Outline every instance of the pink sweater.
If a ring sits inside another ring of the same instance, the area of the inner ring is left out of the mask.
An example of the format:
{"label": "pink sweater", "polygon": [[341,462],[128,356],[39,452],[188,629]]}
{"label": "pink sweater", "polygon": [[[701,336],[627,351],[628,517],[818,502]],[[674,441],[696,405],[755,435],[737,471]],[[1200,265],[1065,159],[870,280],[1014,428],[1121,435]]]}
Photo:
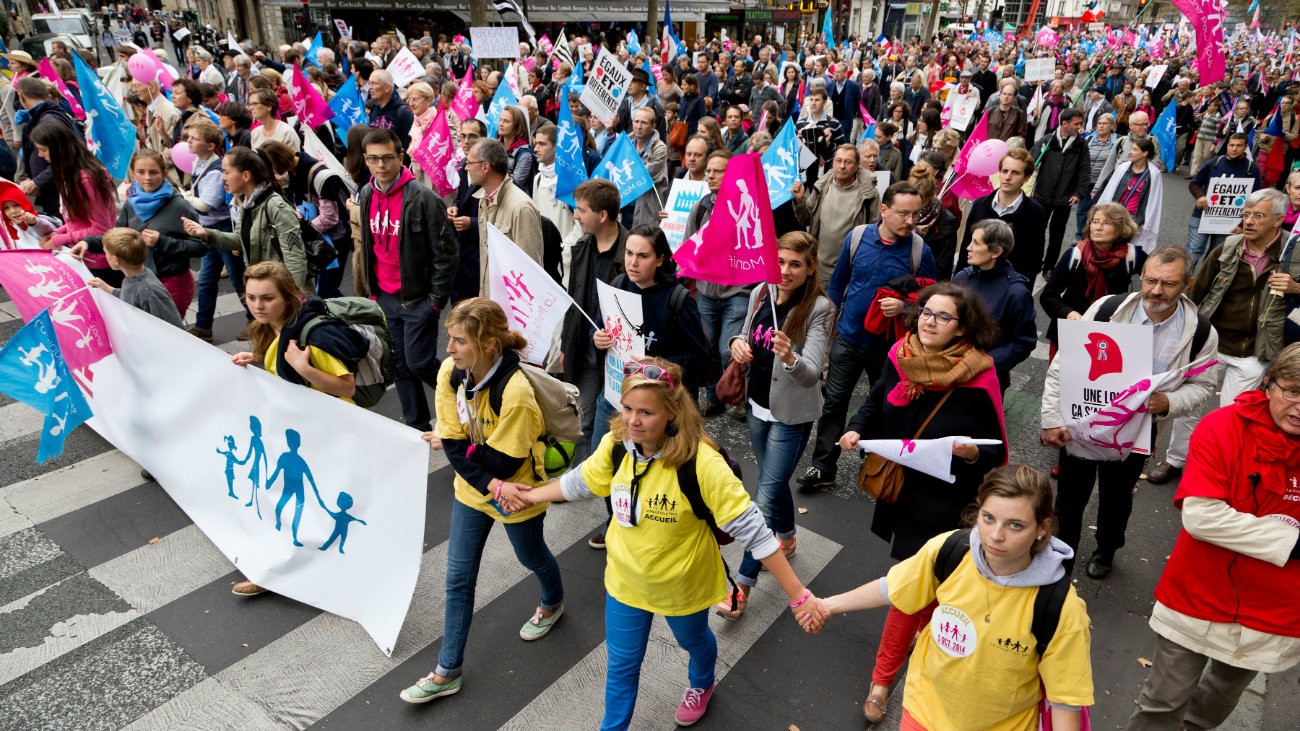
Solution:
{"label": "pink sweater", "polygon": [[[85,221],[73,219],[68,213],[66,204],[60,204],[66,224],[55,230],[51,240],[55,247],[70,246],[90,236],[102,235],[106,231],[114,226],[117,216],[117,206],[115,201],[99,194],[90,171],[82,170],[81,175],[82,190],[88,196],[90,220]],[[86,260],[87,267],[107,268],[106,258],[101,264],[98,260],[103,256],[88,254]]]}

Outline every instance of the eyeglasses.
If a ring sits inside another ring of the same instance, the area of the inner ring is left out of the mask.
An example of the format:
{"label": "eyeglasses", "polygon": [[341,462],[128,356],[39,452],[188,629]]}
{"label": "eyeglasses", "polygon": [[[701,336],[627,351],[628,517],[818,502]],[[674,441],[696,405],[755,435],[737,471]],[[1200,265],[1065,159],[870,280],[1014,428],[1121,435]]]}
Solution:
{"label": "eyeglasses", "polygon": [[914,220],[921,215],[922,211],[900,211],[886,206],[886,209],[905,220]]}
{"label": "eyeglasses", "polygon": [[721,176],[725,174],[725,170],[706,169],[705,173],[707,177],[708,176]]}
{"label": "eyeglasses", "polygon": [[368,165],[385,164],[390,164],[400,159],[400,156],[395,154],[390,154],[386,155],[365,155],[364,160]]}
{"label": "eyeglasses", "polygon": [[1245,211],[1243,214],[1243,218],[1257,221],[1262,221],[1277,214],[1255,211]]}
{"label": "eyeglasses", "polygon": [[1277,391],[1285,401],[1292,403],[1296,403],[1300,402],[1300,388],[1285,388],[1281,386],[1276,382],[1271,382],[1268,387]]}
{"label": "eyeglasses", "polygon": [[486,162],[487,161],[481,160],[476,161],[472,160],[466,159],[465,163],[466,165],[473,164],[481,164]]}
{"label": "eyeglasses", "polygon": [[1176,289],[1183,283],[1181,282],[1168,280],[1162,280],[1152,277],[1143,276],[1140,279],[1143,285],[1149,287],[1155,287],[1158,285],[1165,289]]}
{"label": "eyeglasses", "polygon": [[928,308],[922,308],[919,312],[919,318],[923,320],[933,320],[938,324],[946,326],[954,322],[960,321],[959,317],[943,312],[937,312],[933,311]]}
{"label": "eyeglasses", "polygon": [[626,361],[623,368],[625,377],[640,374],[649,380],[666,384],[671,388],[675,388],[676,385],[670,373],[666,370],[654,364],[648,364],[637,361]]}

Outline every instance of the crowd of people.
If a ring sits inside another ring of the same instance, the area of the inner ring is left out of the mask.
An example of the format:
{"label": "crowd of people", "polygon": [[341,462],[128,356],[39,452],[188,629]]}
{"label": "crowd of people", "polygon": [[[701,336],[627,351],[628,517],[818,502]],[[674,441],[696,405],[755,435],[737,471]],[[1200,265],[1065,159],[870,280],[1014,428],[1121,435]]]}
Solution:
{"label": "crowd of people", "polygon": [[[249,351],[232,358],[345,400],[355,396],[356,358],[327,326],[309,343],[302,326],[344,291],[372,299],[388,323],[402,420],[447,454],[454,473],[443,639],[434,670],[400,695],[419,704],[460,691],[480,560],[491,526],[502,522],[519,561],[539,578],[540,598],[519,637],[542,640],[565,613],[562,570],[542,538],[549,504],[601,496],[611,518],[587,542],[607,554],[605,730],[629,728],[652,617],[662,614],[691,661],[677,724],[701,719],[714,689],[717,648],[708,615],[741,622],[763,569],[780,585],[796,621],[814,633],[843,611],[889,605],[862,714],[882,721],[896,675],[909,657],[904,729],[1031,728],[1047,713],[1056,729],[1078,729],[1093,698],[1088,610],[1071,585],[1086,505],[1099,485],[1097,544],[1083,571],[1101,581],[1116,567],[1138,480],[1173,482],[1184,525],[1155,593],[1156,659],[1128,729],[1214,728],[1253,677],[1300,661],[1300,488],[1296,487],[1300,430],[1300,269],[1290,232],[1300,214],[1300,132],[1290,65],[1260,61],[1258,37],[1231,45],[1228,78],[1202,85],[1191,49],[1107,48],[1094,34],[1070,30],[1053,52],[1022,42],[960,37],[840,43],[703,40],[665,55],[638,50],[613,32],[568,37],[566,59],[521,42],[521,63],[477,62],[461,36],[415,37],[407,44],[425,75],[400,86],[387,68],[404,46],[392,35],[325,48],[184,45],[173,84],[134,79],[121,102],[138,129],[128,180],[115,180],[92,152],[70,102],[80,95],[68,57],[54,56],[67,98],[22,51],[6,54],[14,78],[0,82],[0,117],[18,193],[3,195],[6,232],[45,248],[72,247],[105,289],[211,343],[220,276],[228,276],[247,310]],[[952,485],[904,465],[897,500],[876,502],[870,526],[899,563],[886,576],[836,596],[816,597],[790,568],[798,537],[791,483],[810,439],[810,463],[795,489],[811,493],[837,484],[861,439],[946,439],[952,442]],[[1170,436],[1166,457],[1150,469],[1140,453],[1113,462],[1076,457],[1062,410],[1057,320],[1121,321],[1151,330],[1153,374],[1216,358],[1220,365],[1151,395],[1146,407]],[[788,119],[809,154],[789,201],[773,208],[781,284],[749,287],[681,280],[661,220],[672,180],[703,181],[708,191],[689,212],[686,237],[710,222],[732,157],[766,152]],[[519,353],[528,345],[491,296],[487,273],[489,224],[554,274],[574,300],[544,366],[580,394],[585,459],[557,480],[547,478],[543,418]],[[1060,451],[1051,476],[1016,463],[1005,428],[1003,396],[1038,342],[1041,314],[1051,352],[1041,406],[1042,443]],[[630,202],[611,181],[594,178],[558,194],[557,121],[572,118],[589,174],[620,133],[628,133],[653,188]],[[605,397],[607,333],[597,283],[642,297],[644,351],[624,366],[619,404]],[[299,70],[326,101],[351,81],[366,102],[366,125],[308,127],[297,119],[290,91]],[[630,69],[631,83],[612,121],[588,111],[571,84],[604,48]],[[985,195],[958,198],[956,159],[981,120],[1006,149]],[[1200,234],[1210,180],[1229,176],[1251,183],[1236,233]],[[441,196],[414,153],[442,115],[458,149],[453,190]],[[736,463],[709,433],[709,418],[735,418],[747,426],[757,470],[749,496]],[[1165,182],[1184,165],[1195,212],[1186,233],[1161,226]],[[1176,151],[1162,150],[1151,126],[1169,105],[1176,105]],[[1053,56],[1053,80],[1023,82],[1025,60]],[[486,118],[500,84],[519,86],[518,104]],[[451,103],[468,77],[478,113],[458,116]],[[343,164],[337,169],[304,149],[310,132]],[[716,547],[734,540],[745,550],[733,575]],[[719,388],[732,366],[743,369],[741,397]],[[864,374],[871,394],[850,419],[850,399]],[[119,78],[140,48],[115,44]],[[265,591],[241,581],[238,595]]]}

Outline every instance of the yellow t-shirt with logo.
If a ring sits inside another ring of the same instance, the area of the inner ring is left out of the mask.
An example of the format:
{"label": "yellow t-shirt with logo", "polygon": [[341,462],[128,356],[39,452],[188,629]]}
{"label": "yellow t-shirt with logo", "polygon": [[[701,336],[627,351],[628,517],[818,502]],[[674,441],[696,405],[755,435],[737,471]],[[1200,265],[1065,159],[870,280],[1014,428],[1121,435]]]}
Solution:
{"label": "yellow t-shirt with logo", "polygon": [[1040,675],[1049,701],[1074,706],[1093,705],[1089,622],[1085,604],[1072,587],[1061,611],[1059,625],[1041,661],[1037,656],[1031,625],[1036,589],[998,586],[980,575],[970,552],[935,593],[934,561],[948,533],[930,539],[918,553],[893,567],[886,576],[890,603],[904,613],[915,613],[937,600],[939,604],[913,652],[904,692],[904,707],[924,728],[957,731],[1033,731],[1037,730]]}
{"label": "yellow t-shirt with logo", "polygon": [[[473,396],[472,406],[479,422],[487,445],[507,456],[523,458],[523,463],[514,475],[507,477],[505,481],[535,486],[544,484],[546,479],[537,477],[533,467],[544,465],[545,450],[538,438],[544,431],[544,421],[532,387],[523,373],[517,369],[507,381],[501,395],[501,415],[495,414],[490,404],[489,389],[482,389]],[[454,365],[449,357],[440,366],[435,397],[436,424],[435,433],[441,439],[470,440],[469,431],[458,415],[456,390],[451,387],[451,377]],[[545,511],[549,503],[532,506],[503,516],[490,502],[494,495],[483,495],[457,473],[454,479],[455,496],[458,501],[505,523],[515,523],[527,520]]]}
{"label": "yellow t-shirt with logo", "polygon": [[[660,459],[635,465],[637,474],[646,471],[638,484],[637,502],[639,510],[636,526],[628,528],[613,520],[606,532],[607,561],[604,584],[611,595],[623,604],[666,616],[682,616],[705,610],[726,597],[727,579],[716,539],[706,523],[695,516],[679,486],[676,469],[666,468]],[[703,499],[720,527],[740,516],[751,503],[742,483],[714,448],[701,442],[694,464]],[[581,477],[594,494],[609,497],[613,485],[632,485],[634,461],[630,453],[618,467],[611,464],[613,438],[607,433],[591,456],[581,464]]]}
{"label": "yellow t-shirt with logo", "polygon": [[[340,377],[353,374],[340,360],[331,354],[314,346],[308,345],[310,366],[327,374]],[[273,375],[277,374],[277,359],[279,335],[270,344],[264,357],[264,369]],[[350,403],[355,403],[352,398],[341,398],[340,400]],[[320,390],[314,384],[306,384],[314,390]]]}

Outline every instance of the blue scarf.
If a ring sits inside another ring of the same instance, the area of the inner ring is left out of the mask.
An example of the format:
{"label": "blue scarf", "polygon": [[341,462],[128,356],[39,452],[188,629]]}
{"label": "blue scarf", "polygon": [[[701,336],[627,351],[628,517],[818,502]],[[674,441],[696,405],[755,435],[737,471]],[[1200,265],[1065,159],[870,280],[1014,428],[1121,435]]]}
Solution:
{"label": "blue scarf", "polygon": [[132,183],[126,199],[142,222],[149,221],[175,192],[173,187],[169,181],[164,181],[163,185],[153,192],[145,192],[138,183]]}

